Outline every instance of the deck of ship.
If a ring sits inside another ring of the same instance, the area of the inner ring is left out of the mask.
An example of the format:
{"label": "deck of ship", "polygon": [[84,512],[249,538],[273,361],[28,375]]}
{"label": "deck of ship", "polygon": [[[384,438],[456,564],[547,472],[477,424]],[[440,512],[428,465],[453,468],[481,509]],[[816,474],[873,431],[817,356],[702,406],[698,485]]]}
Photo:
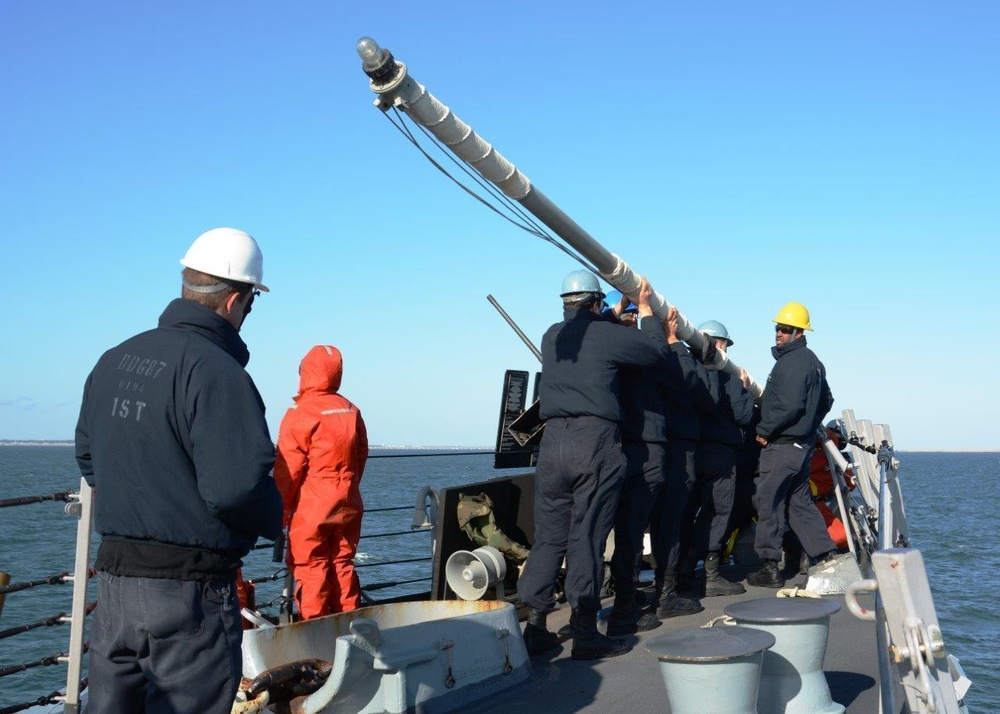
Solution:
{"label": "deck of ship", "polygon": [[[533,673],[530,679],[518,688],[475,707],[479,713],[542,712],[549,714],[577,712],[671,711],[656,657],[644,647],[652,639],[673,630],[700,626],[721,615],[727,605],[749,599],[775,597],[775,589],[748,587],[746,595],[702,598],[703,611],[692,615],[664,620],[659,628],[630,637],[633,648],[629,653],[615,658],[590,662],[572,660],[570,656],[571,640],[566,640],[560,649],[532,658]],[[831,631],[824,663],[824,668],[833,700],[845,706],[848,713],[867,714],[879,711],[878,665],[876,654],[875,630],[872,623],[858,620],[847,611],[843,596],[825,596],[842,604],[841,610],[831,617]],[[564,605],[548,617],[549,628],[555,630],[568,623],[569,607]],[[805,586],[806,577],[802,575],[787,582],[786,587]],[[746,571],[728,573],[732,579],[738,577]]]}

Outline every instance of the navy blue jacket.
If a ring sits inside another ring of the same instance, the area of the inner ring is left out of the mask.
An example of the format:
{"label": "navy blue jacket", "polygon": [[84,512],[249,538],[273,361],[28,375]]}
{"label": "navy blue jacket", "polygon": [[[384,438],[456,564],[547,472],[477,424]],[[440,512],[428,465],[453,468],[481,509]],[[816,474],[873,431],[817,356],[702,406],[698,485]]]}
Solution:
{"label": "navy blue jacket", "polygon": [[167,306],[157,328],[135,336],[104,353],[87,379],[76,434],[76,456],[83,477],[95,488],[95,526],[103,537],[97,568],[121,575],[185,579],[209,579],[231,575],[259,536],[278,537],[282,523],[282,502],[272,476],[275,453],[264,416],[264,405],[252,380],[244,369],[250,355],[237,330],[218,314],[192,300],[176,299]]}
{"label": "navy blue jacket", "polygon": [[817,429],[832,406],[834,400],[826,378],[825,367],[807,345],[806,340],[804,336],[781,347],[772,347],[772,354],[777,361],[767,379],[761,402],[761,419],[756,432],[770,443],[791,443],[796,442],[813,445]]}
{"label": "navy blue jacket", "polygon": [[728,372],[720,372],[712,365],[704,365],[698,364],[699,376],[705,384],[712,399],[713,407],[709,412],[702,416],[700,440],[720,443],[735,447],[741,445],[743,438],[742,427],[749,426],[753,417],[754,409],[754,400],[742,384],[739,378]]}
{"label": "navy blue jacket", "polygon": [[666,359],[669,352],[661,322],[654,316],[642,318],[640,331],[606,321],[588,309],[568,308],[564,310],[564,320],[551,326],[542,337],[542,373],[539,392],[540,416],[543,420],[559,417],[594,416],[618,423],[623,419],[619,400],[619,366],[652,366]]}
{"label": "navy blue jacket", "polygon": [[622,441],[647,443],[666,442],[669,437],[677,438],[677,431],[698,434],[699,423],[690,391],[699,387],[696,383],[695,363],[686,349],[677,350],[675,344],[670,349],[667,359],[653,367],[641,368],[622,368],[621,373],[621,393],[624,418],[622,425]]}
{"label": "navy blue jacket", "polygon": [[697,441],[701,435],[700,415],[715,408],[706,387],[699,377],[696,363],[687,346],[681,341],[671,344],[671,352],[681,369],[681,380],[662,380],[659,385],[666,412],[667,432],[668,439],[674,440]]}
{"label": "navy blue jacket", "polygon": [[[679,383],[682,379],[676,359],[671,354],[663,364],[646,368],[623,367],[620,372],[620,387],[623,418],[621,425],[622,440],[626,442],[645,443],[661,443],[667,441],[667,422],[664,402],[658,379],[676,379]],[[658,374],[665,371],[666,375]]]}

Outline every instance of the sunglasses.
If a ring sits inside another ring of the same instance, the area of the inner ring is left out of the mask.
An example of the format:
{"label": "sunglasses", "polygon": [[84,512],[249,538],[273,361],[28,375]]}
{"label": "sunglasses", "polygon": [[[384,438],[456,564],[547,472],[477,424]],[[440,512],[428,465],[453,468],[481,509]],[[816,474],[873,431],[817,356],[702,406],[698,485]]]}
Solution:
{"label": "sunglasses", "polygon": [[250,296],[245,308],[244,315],[251,313],[253,303],[255,298],[261,294],[260,290],[255,289],[251,291]]}
{"label": "sunglasses", "polygon": [[786,335],[790,335],[794,333],[796,329],[792,327],[781,325],[775,325],[775,333],[780,333]]}

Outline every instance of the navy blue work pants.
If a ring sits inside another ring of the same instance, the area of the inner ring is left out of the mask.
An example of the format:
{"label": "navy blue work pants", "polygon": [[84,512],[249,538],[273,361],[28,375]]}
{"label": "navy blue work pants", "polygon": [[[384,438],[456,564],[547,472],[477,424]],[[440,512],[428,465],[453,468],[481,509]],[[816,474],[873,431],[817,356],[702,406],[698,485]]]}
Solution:
{"label": "navy blue work pants", "polygon": [[613,525],[620,492],[625,474],[625,463],[617,424],[595,417],[573,417],[547,419],[541,443],[535,475],[534,510],[534,541],[524,569],[518,581],[518,594],[524,605],[544,612],[552,607],[554,586],[565,556],[566,568],[565,594],[572,609],[596,612],[600,607],[600,588],[603,572],[603,547]]}
{"label": "navy blue work pants", "polygon": [[656,579],[661,582],[665,571],[676,574],[679,558],[681,521],[688,503],[695,481],[695,458],[696,442],[692,440],[675,439],[667,441],[666,454],[665,483],[654,504],[649,525],[651,541],[651,548],[656,565]]}
{"label": "navy blue work pants", "polygon": [[761,559],[780,560],[787,512],[787,522],[809,556],[815,557],[837,548],[828,533],[822,516],[812,500],[808,484],[810,458],[813,448],[796,444],[770,444],[761,451],[759,474],[756,486],[755,500],[758,516],[754,547]]}
{"label": "navy blue work pants", "polygon": [[655,502],[665,482],[666,445],[662,443],[625,442],[622,448],[626,459],[626,478],[619,502],[614,528],[614,550],[611,560],[611,573],[615,580],[615,596],[627,601],[634,593],[635,587],[634,577],[637,561],[642,552],[643,538]]}
{"label": "navy blue work pants", "polygon": [[114,576],[105,572],[97,572],[97,606],[90,634],[89,680],[87,714],[229,714],[241,679],[241,651],[242,629],[234,583],[218,583]]}
{"label": "navy blue work pants", "polygon": [[698,553],[703,554],[709,552],[722,551],[728,530],[734,500],[736,473],[736,457],[732,448],[724,444],[716,442],[699,442],[695,456],[697,501],[700,506],[693,525],[693,544]]}

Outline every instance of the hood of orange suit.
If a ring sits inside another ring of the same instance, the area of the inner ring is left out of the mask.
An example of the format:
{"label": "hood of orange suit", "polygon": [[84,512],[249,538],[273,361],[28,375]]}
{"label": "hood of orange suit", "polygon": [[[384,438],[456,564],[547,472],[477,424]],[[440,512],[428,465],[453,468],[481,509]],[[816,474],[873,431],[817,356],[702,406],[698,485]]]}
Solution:
{"label": "hood of orange suit", "polygon": [[341,385],[343,370],[342,355],[337,348],[327,345],[318,345],[309,350],[301,362],[299,370],[300,378],[299,392],[295,400],[308,393],[336,393]]}

